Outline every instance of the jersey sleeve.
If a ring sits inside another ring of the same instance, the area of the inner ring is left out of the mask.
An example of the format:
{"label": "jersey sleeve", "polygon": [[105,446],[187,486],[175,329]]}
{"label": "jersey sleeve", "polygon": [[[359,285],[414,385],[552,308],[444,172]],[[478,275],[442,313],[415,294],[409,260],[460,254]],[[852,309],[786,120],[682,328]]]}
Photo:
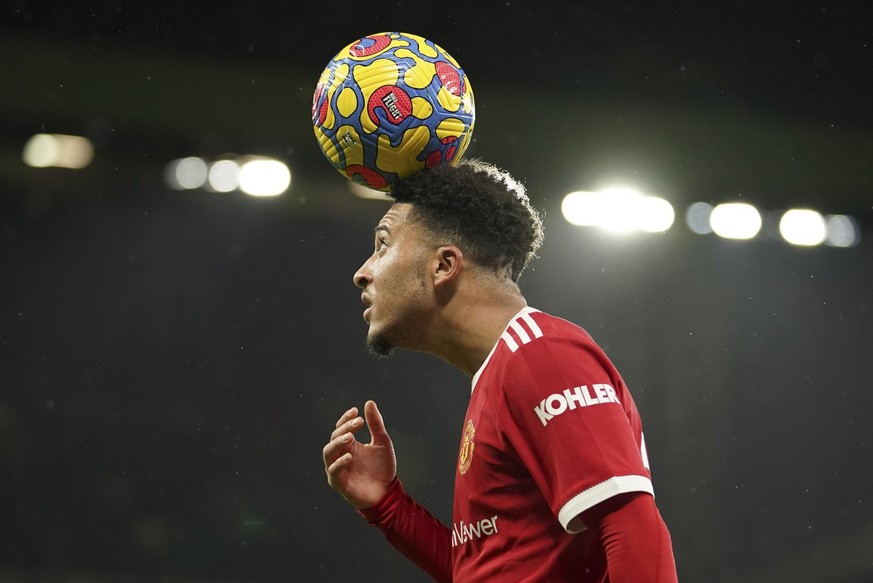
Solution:
{"label": "jersey sleeve", "polygon": [[670,534],[652,498],[644,494],[634,493],[621,496],[617,496],[585,512],[585,521],[602,542],[607,559],[609,581],[644,581],[652,583],[677,583],[677,574]]}
{"label": "jersey sleeve", "polygon": [[536,483],[556,517],[567,532],[579,532],[587,528],[580,516],[582,512],[618,494],[630,492],[653,492],[650,474],[646,467],[639,416],[620,376],[596,344],[573,337],[545,337],[520,348],[509,361],[506,371],[500,421],[502,433]]}
{"label": "jersey sleeve", "polygon": [[357,511],[372,525],[377,527],[393,547],[426,572],[436,581],[442,583],[452,582],[450,530],[429,512],[418,504],[405,492],[399,479],[396,476],[382,500],[372,507]]}

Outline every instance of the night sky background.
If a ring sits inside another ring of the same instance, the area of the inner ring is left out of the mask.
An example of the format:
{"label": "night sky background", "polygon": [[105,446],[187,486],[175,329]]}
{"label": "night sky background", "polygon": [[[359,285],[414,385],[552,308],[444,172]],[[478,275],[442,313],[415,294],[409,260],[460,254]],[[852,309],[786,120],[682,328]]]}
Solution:
{"label": "night sky background", "polygon": [[[463,66],[476,93],[477,123],[469,154],[497,163],[523,181],[546,220],[546,246],[520,282],[529,304],[585,326],[621,370],[642,413],[659,506],[671,531],[681,581],[861,583],[873,580],[873,120],[873,6],[868,2],[515,2],[454,4],[349,2],[46,2],[1,0],[0,16],[0,582],[125,581],[137,582],[428,581],[326,486],[320,452],[341,412],[372,397],[379,402],[397,449],[400,476],[413,496],[450,524],[452,486],[469,380],[432,356],[401,352],[384,361],[366,355],[362,306],[351,276],[371,251],[372,228],[388,204],[357,199],[319,151],[311,130],[311,99],[319,74],[336,51],[363,35],[395,29],[425,36],[449,51]],[[564,194],[619,181],[665,197],[677,208],[677,223],[663,235],[620,237],[570,226],[560,214]],[[275,155],[292,168],[292,188],[277,199],[170,189],[162,177],[166,163],[181,156],[219,157],[229,153]],[[793,247],[770,235],[774,213],[796,205],[856,217],[864,238],[855,248]],[[765,231],[751,242],[692,234],[684,224],[684,208],[694,202],[752,202],[765,213]],[[30,169],[20,159],[26,139],[41,131],[89,136],[97,152],[85,170]]]}

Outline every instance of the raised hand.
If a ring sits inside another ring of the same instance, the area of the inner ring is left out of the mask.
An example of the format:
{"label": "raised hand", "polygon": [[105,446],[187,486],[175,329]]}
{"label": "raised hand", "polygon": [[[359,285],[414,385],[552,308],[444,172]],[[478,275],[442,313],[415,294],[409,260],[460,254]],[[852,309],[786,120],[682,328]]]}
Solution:
{"label": "raised hand", "polygon": [[[359,417],[356,406],[350,409],[340,417],[327,445],[323,449],[323,457],[328,484],[342,495],[350,504],[359,509],[371,507],[381,500],[390,484],[396,475],[396,460],[392,442],[386,430],[381,414],[373,401],[367,401],[364,407],[364,418]],[[369,443],[362,443],[355,438],[355,434],[365,425],[365,419],[371,438]]]}

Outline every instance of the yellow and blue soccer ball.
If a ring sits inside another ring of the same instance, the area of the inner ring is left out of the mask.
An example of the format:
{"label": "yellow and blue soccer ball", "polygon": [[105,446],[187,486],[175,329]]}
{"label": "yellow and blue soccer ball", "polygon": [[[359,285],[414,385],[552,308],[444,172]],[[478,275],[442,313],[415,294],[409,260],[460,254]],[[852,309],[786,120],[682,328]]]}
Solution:
{"label": "yellow and blue soccer ball", "polygon": [[397,32],[385,32],[364,37],[343,48],[329,63],[319,79],[313,99],[312,114],[315,134],[322,151],[337,170],[346,177],[369,188],[389,192],[396,182],[409,177],[422,169],[458,161],[470,144],[475,118],[474,96],[469,81],[457,61],[436,44],[417,35]]}

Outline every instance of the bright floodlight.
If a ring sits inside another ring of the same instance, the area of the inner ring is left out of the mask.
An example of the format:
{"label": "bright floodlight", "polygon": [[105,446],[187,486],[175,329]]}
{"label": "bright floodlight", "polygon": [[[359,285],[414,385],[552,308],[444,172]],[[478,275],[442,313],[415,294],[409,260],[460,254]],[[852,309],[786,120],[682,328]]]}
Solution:
{"label": "bright floodlight", "polygon": [[211,189],[217,192],[229,192],[234,190],[239,187],[239,180],[240,168],[236,161],[230,160],[220,160],[211,165],[208,172],[208,184]]}
{"label": "bright floodlight", "polygon": [[856,220],[853,217],[845,215],[829,215],[826,217],[827,233],[826,243],[831,246],[847,248],[855,246],[860,243],[860,230]]}
{"label": "bright floodlight", "polygon": [[561,208],[563,216],[569,223],[579,226],[594,226],[598,224],[599,216],[598,217],[599,198],[598,193],[587,191],[578,191],[569,193],[565,196],[562,202]]}
{"label": "bright floodlight", "polygon": [[762,219],[760,214],[754,206],[746,203],[724,203],[714,207],[710,215],[710,225],[714,233],[724,238],[735,239],[752,239],[757,235],[762,226]]}
{"label": "bright floodlight", "polygon": [[631,232],[639,228],[641,194],[636,191],[624,188],[611,188],[598,192],[598,218],[599,226],[607,231],[625,233]]}
{"label": "bright floodlight", "polygon": [[208,176],[208,165],[204,160],[198,157],[187,157],[171,161],[165,168],[164,177],[167,185],[171,188],[178,190],[187,190],[200,188],[206,183]]}
{"label": "bright floodlight", "polygon": [[27,165],[38,168],[57,167],[72,169],[79,169],[87,167],[93,159],[94,153],[93,145],[87,138],[76,136],[60,134],[36,134],[29,139],[24,148],[22,158]]}
{"label": "bright floodlight", "polygon": [[785,212],[782,216],[779,223],[779,231],[785,241],[794,245],[805,246],[814,246],[823,243],[828,235],[824,218],[819,212],[808,209],[792,209]]}
{"label": "bright floodlight", "polygon": [[253,159],[244,163],[239,170],[239,187],[241,191],[252,196],[277,196],[286,191],[290,185],[291,175],[289,168],[283,163],[277,160],[269,159]]}
{"label": "bright floodlight", "polygon": [[673,208],[668,201],[658,197],[644,196],[634,190],[623,188],[613,188],[595,192],[587,191],[578,191],[567,194],[562,201],[562,214],[569,223],[579,226],[596,226],[608,231],[625,233],[637,231],[656,232],[666,231],[672,226],[675,216]]}
{"label": "bright floodlight", "polygon": [[686,222],[690,230],[696,234],[705,235],[712,232],[712,228],[710,224],[710,218],[713,208],[711,204],[703,202],[695,202],[689,206],[686,212]]}
{"label": "bright floodlight", "polygon": [[666,200],[662,198],[653,196],[643,197],[639,202],[638,223],[638,228],[643,231],[653,233],[667,231],[672,225],[675,219],[675,212],[672,205]]}

